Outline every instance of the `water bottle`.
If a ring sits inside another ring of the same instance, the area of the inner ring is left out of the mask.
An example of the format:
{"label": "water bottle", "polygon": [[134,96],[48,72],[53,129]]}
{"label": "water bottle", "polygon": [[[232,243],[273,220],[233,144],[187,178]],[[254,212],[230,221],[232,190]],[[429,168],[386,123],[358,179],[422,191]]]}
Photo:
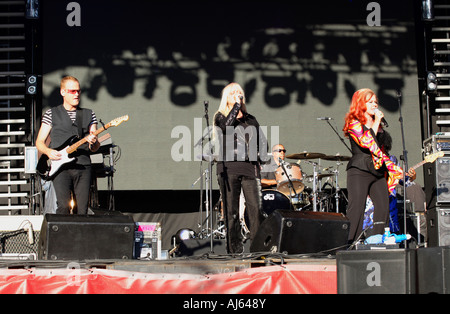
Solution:
{"label": "water bottle", "polygon": [[386,227],[382,238],[382,243],[384,243],[389,239],[391,235],[390,232],[390,228],[388,227]]}

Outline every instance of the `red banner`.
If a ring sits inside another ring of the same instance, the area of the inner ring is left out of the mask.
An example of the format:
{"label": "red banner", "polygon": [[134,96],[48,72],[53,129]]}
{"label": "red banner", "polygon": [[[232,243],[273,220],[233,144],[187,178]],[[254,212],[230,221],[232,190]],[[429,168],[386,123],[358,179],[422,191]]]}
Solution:
{"label": "red banner", "polygon": [[237,272],[208,275],[182,274],[163,274],[97,269],[34,269],[0,270],[0,294],[129,294],[237,294],[337,294],[337,285],[336,266],[330,265],[282,265],[251,268]]}

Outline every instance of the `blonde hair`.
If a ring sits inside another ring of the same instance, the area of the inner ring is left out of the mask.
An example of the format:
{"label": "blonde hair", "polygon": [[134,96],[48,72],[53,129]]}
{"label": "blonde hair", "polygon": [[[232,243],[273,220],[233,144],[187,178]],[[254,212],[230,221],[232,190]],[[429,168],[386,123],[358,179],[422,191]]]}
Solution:
{"label": "blonde hair", "polygon": [[219,112],[226,117],[227,117],[230,112],[235,104],[233,100],[233,102],[229,102],[229,96],[233,94],[237,91],[241,93],[244,97],[242,101],[242,105],[241,110],[243,113],[247,113],[246,107],[245,104],[245,95],[243,90],[241,86],[237,83],[232,83],[228,84],[222,91],[222,95],[219,107],[217,112],[215,113],[213,121],[213,141],[215,141],[217,136],[216,131],[216,127],[215,123],[216,121],[216,117]]}
{"label": "blonde hair", "polygon": [[72,76],[66,76],[62,78],[60,84],[60,89],[65,89],[65,85],[67,81],[74,81],[78,83],[79,85],[79,83],[78,79]]}
{"label": "blonde hair", "polygon": [[248,113],[247,112],[245,104],[245,95],[243,90],[241,86],[237,83],[230,83],[222,90],[222,94],[221,101],[219,107],[218,112],[221,112],[226,118],[234,105],[234,101],[229,103],[229,96],[233,94],[237,91],[241,93],[244,97],[242,103],[241,111],[244,113]]}

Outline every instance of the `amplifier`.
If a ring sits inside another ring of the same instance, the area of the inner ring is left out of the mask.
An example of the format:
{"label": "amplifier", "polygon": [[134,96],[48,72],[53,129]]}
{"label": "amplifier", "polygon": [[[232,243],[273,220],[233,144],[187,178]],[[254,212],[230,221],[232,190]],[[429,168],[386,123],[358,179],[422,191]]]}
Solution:
{"label": "amplifier", "polygon": [[428,243],[428,247],[450,246],[450,207],[435,207],[427,210],[427,225]]}
{"label": "amplifier", "polygon": [[439,132],[423,141],[424,154],[427,155],[442,151],[446,154],[450,154],[450,133],[448,132]]}
{"label": "amplifier", "polygon": [[36,253],[38,249],[38,245],[37,243],[40,236],[41,227],[43,219],[43,216],[33,215],[28,216],[24,215],[1,215],[0,222],[0,259],[2,259],[10,254],[32,254]]}
{"label": "amplifier", "polygon": [[161,223],[157,222],[136,222],[135,233],[135,238],[134,257],[138,259],[142,258],[161,259]]}

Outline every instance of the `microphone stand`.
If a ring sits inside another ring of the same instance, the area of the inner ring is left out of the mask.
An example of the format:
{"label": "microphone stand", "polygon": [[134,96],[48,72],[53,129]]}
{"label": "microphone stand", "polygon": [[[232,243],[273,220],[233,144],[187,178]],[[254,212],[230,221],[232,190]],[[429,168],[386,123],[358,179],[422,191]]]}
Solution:
{"label": "microphone stand", "polygon": [[[401,108],[401,96],[402,96],[400,91],[397,91],[397,97],[399,112],[399,119],[401,130],[402,140],[403,154],[401,158],[403,162],[403,170],[404,168],[403,175],[403,211],[404,217],[403,221],[404,225],[404,234],[407,234],[406,205],[407,194],[406,189],[406,172],[408,168],[408,163],[407,152],[405,144],[405,138],[403,122],[403,118]],[[404,240],[404,247],[406,248],[407,244],[407,240]]]}
{"label": "microphone stand", "polygon": [[338,137],[340,140],[346,147],[349,151],[351,153],[352,153],[351,149],[349,147],[345,142],[345,139],[341,137],[341,136],[337,131],[334,126],[332,126],[330,122],[328,121],[330,120],[326,120],[328,124]]}
{"label": "microphone stand", "polygon": [[[336,188],[335,198],[336,206],[336,212],[339,212],[339,195],[340,189],[338,185],[338,177],[337,179],[338,173],[338,169],[336,169],[336,176],[335,180]],[[328,124],[338,137],[340,140],[349,151],[352,155],[352,152],[348,145],[346,144],[345,140],[339,133],[335,128],[334,125],[333,127],[329,121],[330,120],[326,120]],[[339,167],[339,164],[336,166]]]}
{"label": "microphone stand", "polygon": [[318,176],[317,167],[319,164],[315,162],[310,162],[312,161],[305,160],[305,161],[313,166],[313,211],[316,212],[317,210],[317,178]]}
{"label": "microphone stand", "polygon": [[[206,219],[210,218],[210,252],[214,254],[213,241],[213,223],[212,200],[212,164],[214,160],[212,151],[212,147],[210,133],[209,119],[208,112],[208,108],[209,102],[204,100],[205,113],[205,117],[208,135],[208,139],[209,145],[208,154],[211,156],[208,159],[208,170],[206,178],[207,180],[207,195],[206,200],[207,198],[206,204],[207,212]],[[209,216],[207,215],[209,211]]]}
{"label": "microphone stand", "polygon": [[286,175],[287,178],[289,183],[288,182],[289,192],[289,199],[292,206],[292,194],[295,192],[293,183],[292,182],[288,174],[284,165],[284,159],[283,161],[280,157],[279,159],[280,165],[282,169]]}

